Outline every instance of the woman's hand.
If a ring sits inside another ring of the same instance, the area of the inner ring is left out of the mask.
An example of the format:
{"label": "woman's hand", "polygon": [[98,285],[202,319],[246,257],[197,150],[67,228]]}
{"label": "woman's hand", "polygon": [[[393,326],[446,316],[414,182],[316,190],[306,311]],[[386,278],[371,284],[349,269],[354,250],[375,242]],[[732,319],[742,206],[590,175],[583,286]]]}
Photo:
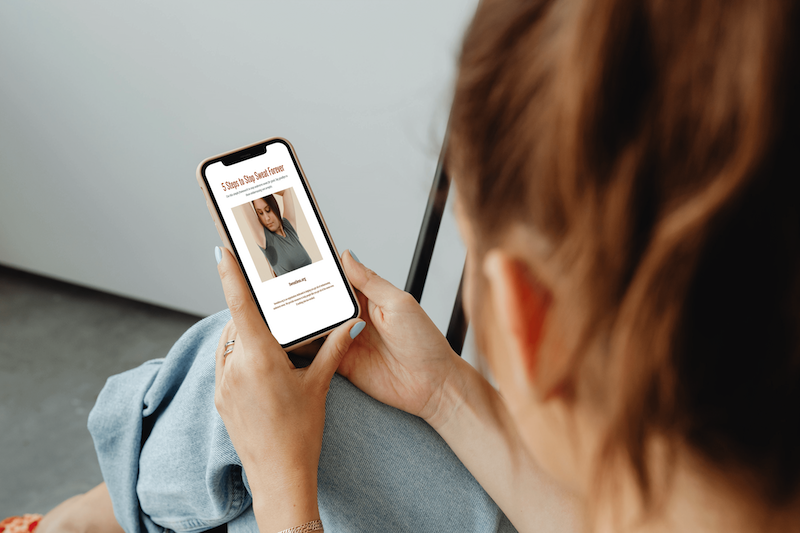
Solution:
{"label": "woman's hand", "polygon": [[[357,334],[361,327],[353,329],[361,320],[353,319],[331,332],[311,365],[303,369],[295,368],[262,319],[236,262],[226,249],[218,249],[218,267],[226,298],[233,320],[224,328],[216,354],[215,403],[246,472],[252,493],[255,514],[261,531],[278,531],[319,518],[317,503],[317,474],[325,417],[325,400],[331,378],[351,343],[351,331]],[[232,352],[224,356],[229,341],[234,341]]]}
{"label": "woman's hand", "polygon": [[343,257],[343,265],[351,284],[360,292],[358,296],[367,326],[351,346],[341,362],[338,372],[368,394],[387,404],[423,418],[436,428],[447,420],[452,408],[443,396],[443,391],[458,389],[470,367],[451,349],[446,339],[411,295],[395,287],[346,253]]}

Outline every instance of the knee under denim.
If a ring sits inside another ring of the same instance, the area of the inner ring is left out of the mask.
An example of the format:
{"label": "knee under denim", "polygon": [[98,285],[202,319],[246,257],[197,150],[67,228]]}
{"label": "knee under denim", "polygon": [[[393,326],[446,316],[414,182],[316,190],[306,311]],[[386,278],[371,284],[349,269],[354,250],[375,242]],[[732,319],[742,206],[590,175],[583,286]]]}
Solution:
{"label": "knee under denim", "polygon": [[[240,461],[214,405],[214,356],[221,330],[230,317],[227,309],[196,324],[179,339],[167,356],[108,379],[89,417],[89,427],[118,521],[126,532],[200,532],[227,523],[230,533],[258,531],[251,505],[249,487]],[[333,378],[326,402],[326,419],[318,475],[318,501],[325,532],[513,532],[512,525],[436,432],[425,421],[376,401],[338,375]]]}

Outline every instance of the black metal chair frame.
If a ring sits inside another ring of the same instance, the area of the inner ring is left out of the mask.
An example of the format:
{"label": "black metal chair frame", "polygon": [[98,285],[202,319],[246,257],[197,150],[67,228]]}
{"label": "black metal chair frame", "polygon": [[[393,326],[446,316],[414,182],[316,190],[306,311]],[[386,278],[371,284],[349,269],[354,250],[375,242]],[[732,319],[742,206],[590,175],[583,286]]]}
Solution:
{"label": "black metal chair frame", "polygon": [[[404,290],[412,295],[420,303],[435,245],[450,189],[450,180],[444,165],[448,137],[446,133],[440,154],[422,223]],[[446,335],[447,340],[452,348],[457,354],[461,355],[468,327],[468,323],[463,309],[462,292],[464,277],[464,271],[462,266],[462,272]]]}

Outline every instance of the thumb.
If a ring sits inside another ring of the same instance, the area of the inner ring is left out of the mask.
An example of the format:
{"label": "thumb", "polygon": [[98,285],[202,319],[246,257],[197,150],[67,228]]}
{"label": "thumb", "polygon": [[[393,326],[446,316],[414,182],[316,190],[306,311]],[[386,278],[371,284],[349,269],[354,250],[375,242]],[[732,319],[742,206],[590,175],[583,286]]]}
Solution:
{"label": "thumb", "polygon": [[365,321],[358,319],[353,319],[342,324],[329,334],[325,341],[319,350],[308,370],[312,375],[312,379],[328,383],[337,369],[342,359],[347,352],[354,339],[363,330],[366,325]]}
{"label": "thumb", "polygon": [[347,255],[343,255],[343,265],[347,276],[352,285],[372,302],[381,307],[387,307],[395,298],[409,295],[396,287],[362,264],[348,251]]}

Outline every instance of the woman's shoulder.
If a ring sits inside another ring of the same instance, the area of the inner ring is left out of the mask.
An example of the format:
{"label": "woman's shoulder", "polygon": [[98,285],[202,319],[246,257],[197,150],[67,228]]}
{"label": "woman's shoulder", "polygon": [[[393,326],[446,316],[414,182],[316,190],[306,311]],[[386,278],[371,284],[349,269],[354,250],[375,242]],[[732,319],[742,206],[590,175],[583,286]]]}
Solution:
{"label": "woman's shoulder", "polygon": [[288,233],[290,232],[296,236],[297,236],[297,233],[295,229],[292,225],[290,221],[284,217],[282,220],[285,231]]}

